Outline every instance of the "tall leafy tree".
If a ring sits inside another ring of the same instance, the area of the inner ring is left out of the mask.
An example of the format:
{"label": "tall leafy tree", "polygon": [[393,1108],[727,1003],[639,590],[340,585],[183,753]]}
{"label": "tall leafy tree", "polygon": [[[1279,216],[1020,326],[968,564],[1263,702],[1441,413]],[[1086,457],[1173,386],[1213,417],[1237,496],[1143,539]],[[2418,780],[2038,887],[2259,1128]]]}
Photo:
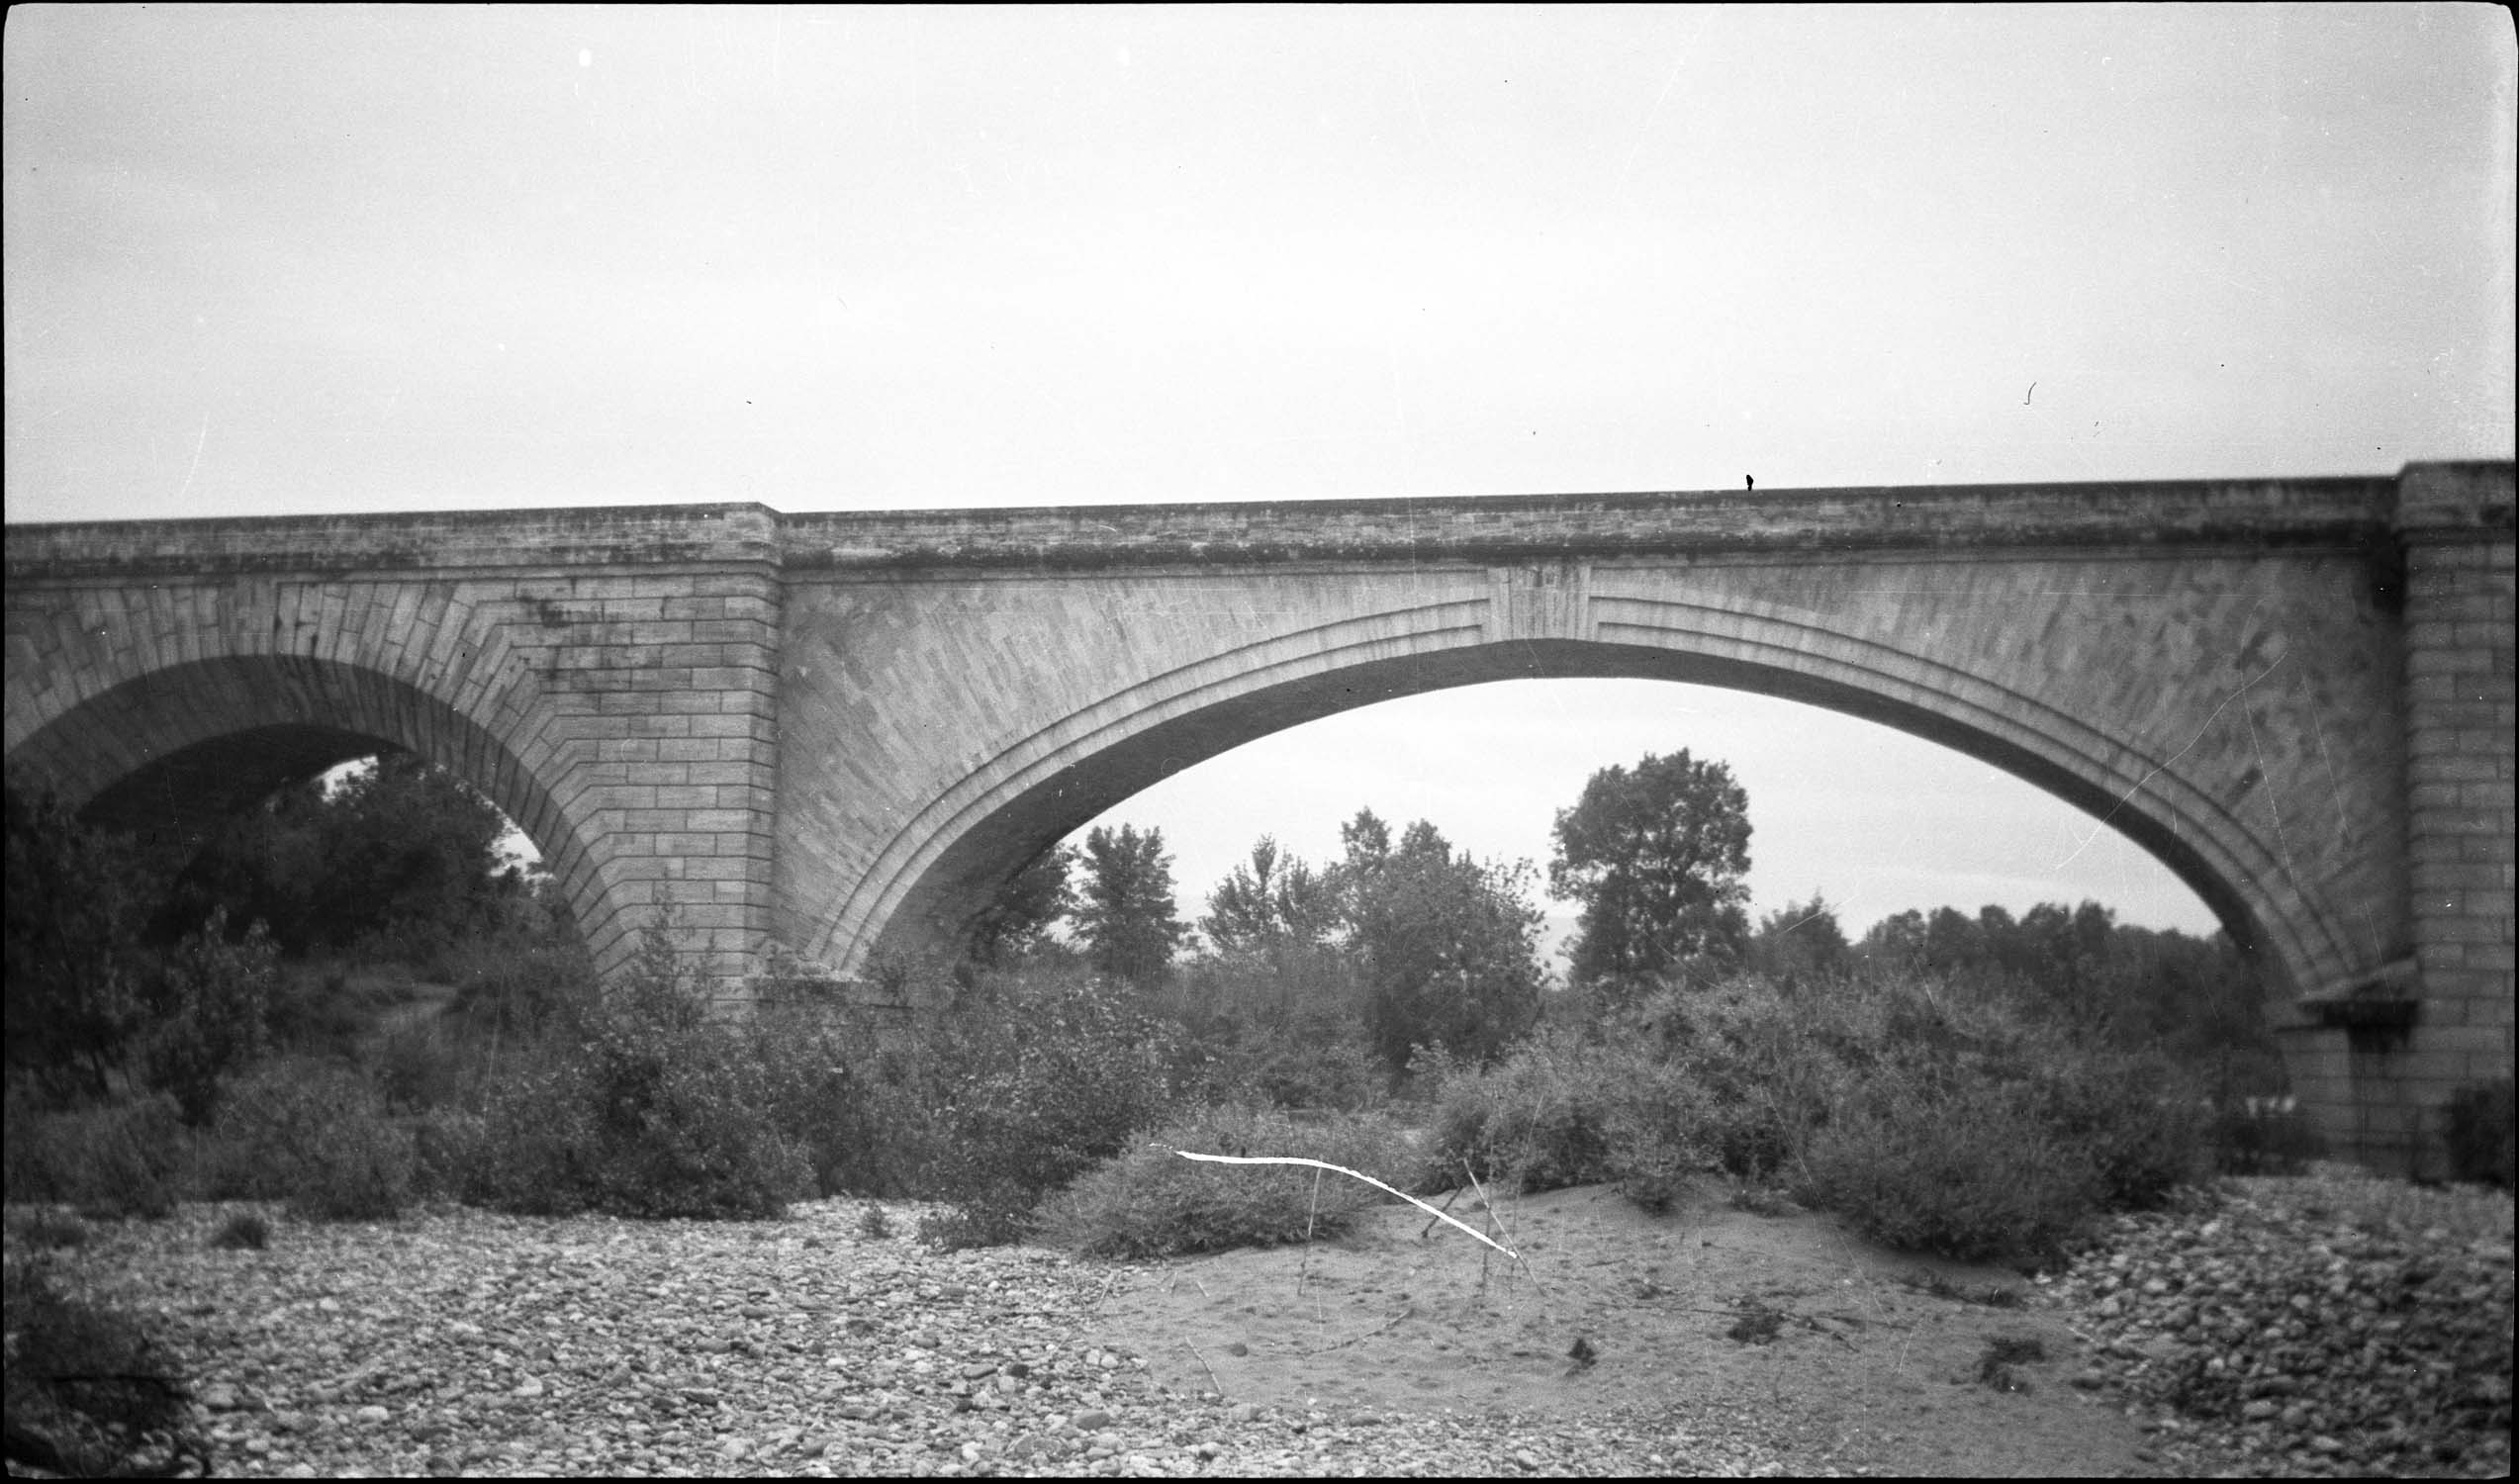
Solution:
{"label": "tall leafy tree", "polygon": [[1253,847],[1248,865],[1239,865],[1209,895],[1209,913],[1200,919],[1199,928],[1219,953],[1242,953],[1318,945],[1337,928],[1341,913],[1333,882],[1299,858],[1281,853],[1273,837],[1262,836]]}
{"label": "tall leafy tree", "polygon": [[1353,915],[1353,949],[1361,959],[1367,988],[1366,1025],[1377,1052],[1392,1067],[1405,1067],[1414,1047],[1441,1045],[1467,1061],[1488,1061],[1528,1030],[1538,1016],[1542,981],[1536,949],[1542,914],[1529,901],[1529,868],[1481,864],[1455,851],[1429,822],[1412,824],[1396,848],[1389,847],[1387,829],[1366,810],[1347,827],[1346,897]]}
{"label": "tall leafy tree", "polygon": [[1161,981],[1187,930],[1177,917],[1170,857],[1165,852],[1160,828],[1141,835],[1133,825],[1123,824],[1117,832],[1099,826],[1088,834],[1083,855],[1085,874],[1079,900],[1073,914],[1096,970],[1147,988]]}
{"label": "tall leafy tree", "polygon": [[1745,941],[1749,825],[1745,792],[1721,761],[1696,761],[1685,749],[1666,757],[1647,756],[1632,771],[1616,765],[1594,774],[1574,807],[1559,811],[1553,828],[1557,851],[1548,871],[1551,893],[1581,902],[1583,910],[1571,957],[1575,978],[1588,981],[1657,974],[1699,955],[1736,953]]}

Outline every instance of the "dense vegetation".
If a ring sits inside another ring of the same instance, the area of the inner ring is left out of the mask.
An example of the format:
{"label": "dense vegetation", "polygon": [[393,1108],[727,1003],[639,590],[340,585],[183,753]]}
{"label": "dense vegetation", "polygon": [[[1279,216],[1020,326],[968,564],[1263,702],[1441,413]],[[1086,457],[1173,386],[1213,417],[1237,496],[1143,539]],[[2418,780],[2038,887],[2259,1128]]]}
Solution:
{"label": "dense vegetation", "polygon": [[[2279,1168],[2307,1151],[2295,1124],[2258,1111],[2284,1088],[2251,963],[2228,941],[2121,926],[2099,905],[1899,913],[1852,939],[1819,897],[1746,920],[1747,800],[1725,767],[1683,754],[1603,772],[1559,820],[1549,882],[1584,908],[1568,984],[1545,974],[1530,866],[1470,860],[1425,820],[1397,831],[1366,809],[1342,826],[1342,858],[1315,867],[1264,838],[1185,922],[1160,832],[1100,831],[1018,872],[958,965],[876,965],[874,995],[790,959],[764,966],[750,1017],[707,1016],[658,925],[629,971],[600,984],[543,885],[500,862],[498,812],[436,769],[393,759],[341,786],[286,789],[187,862],[149,861],[13,780],[7,795],[7,1198],[102,1217],[158,1217],[183,1198],[277,1201],[303,1219],[383,1219],[429,1198],[521,1212],[718,1218],[765,1217],[817,1192],[941,1201],[921,1235],[951,1245],[1043,1236],[1090,1252],[1142,1255],[1315,1237],[1351,1220],[1372,1191],[1296,1168],[1189,1162],[1166,1150],[1322,1159],[1417,1191],[1476,1180],[1526,1189],[1607,1180],[1656,1211],[1715,1181],[1751,1204],[1789,1197],[1837,1212],[1883,1241],[1964,1256],[2047,1261],[2094,1212],[2148,1206],[2211,1167]],[[2508,1082],[2463,1095],[2454,1112],[2463,1169],[2509,1180]],[[890,1018],[874,1000],[945,1006],[928,1019]]]}

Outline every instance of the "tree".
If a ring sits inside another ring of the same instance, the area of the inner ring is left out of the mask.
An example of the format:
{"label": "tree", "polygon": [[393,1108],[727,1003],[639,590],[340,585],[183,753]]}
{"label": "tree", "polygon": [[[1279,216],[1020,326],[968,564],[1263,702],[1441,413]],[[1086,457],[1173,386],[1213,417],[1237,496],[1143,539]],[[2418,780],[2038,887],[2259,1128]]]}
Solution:
{"label": "tree", "polygon": [[1161,981],[1187,930],[1176,915],[1170,858],[1165,853],[1160,828],[1140,836],[1133,825],[1123,824],[1117,833],[1100,826],[1088,833],[1084,854],[1086,875],[1079,901],[1073,914],[1096,970],[1147,988]]}
{"label": "tree", "polygon": [[1925,954],[1926,928],[1921,911],[1909,909],[1877,921],[1861,941],[1861,953],[1869,961],[1886,969],[1911,973],[1921,968]]}
{"label": "tree", "polygon": [[443,945],[498,918],[504,902],[524,890],[520,874],[503,870],[497,846],[509,825],[496,806],[451,774],[408,753],[380,756],[372,769],[346,778],[327,794],[320,778],[283,789],[229,824],[183,873],[157,925],[161,941],[187,933],[216,908],[225,908],[233,932],[264,922],[282,951],[294,956],[372,944],[411,954]]}
{"label": "tree", "polygon": [[1785,907],[1763,919],[1751,947],[1751,961],[1760,972],[1778,977],[1836,974],[1846,966],[1851,952],[1831,904],[1816,891],[1808,903],[1788,902]]}
{"label": "tree", "polygon": [[1633,772],[1616,765],[1594,774],[1574,807],[1558,812],[1554,827],[1556,854],[1548,870],[1551,894],[1582,902],[1583,910],[1571,956],[1574,978],[1584,981],[1657,974],[1704,954],[1737,952],[1745,938],[1749,833],[1746,794],[1721,761],[1698,762],[1684,749],[1668,757],[1645,756]]}
{"label": "tree", "polygon": [[1366,1021],[1375,1049],[1390,1067],[1404,1068],[1415,1047],[1441,1045],[1468,1062],[1489,1061],[1525,1032],[1538,1017],[1541,980],[1536,950],[1541,915],[1528,900],[1529,868],[1477,863],[1454,852],[1429,822],[1412,824],[1397,849],[1387,848],[1388,831],[1365,810],[1342,832],[1351,847],[1345,885],[1353,916],[1353,947],[1360,958],[1367,986]]}
{"label": "tree", "polygon": [[1254,845],[1248,866],[1239,866],[1209,894],[1209,913],[1200,920],[1200,929],[1220,955],[1315,946],[1337,929],[1341,913],[1333,882],[1299,858],[1280,854],[1274,838],[1264,835]]}
{"label": "tree", "polygon": [[146,967],[134,953],[145,915],[144,874],[128,845],[86,829],[55,797],[29,780],[12,777],[6,786],[5,1016],[6,1067],[13,1077],[27,1073],[53,1096],[104,1096],[109,1074],[143,1022]]}
{"label": "tree", "polygon": [[1072,847],[1056,844],[1017,872],[974,925],[971,953],[974,962],[983,967],[1001,967],[1039,951],[1047,941],[1048,928],[1074,907],[1074,896],[1069,881],[1070,868],[1077,856]]}

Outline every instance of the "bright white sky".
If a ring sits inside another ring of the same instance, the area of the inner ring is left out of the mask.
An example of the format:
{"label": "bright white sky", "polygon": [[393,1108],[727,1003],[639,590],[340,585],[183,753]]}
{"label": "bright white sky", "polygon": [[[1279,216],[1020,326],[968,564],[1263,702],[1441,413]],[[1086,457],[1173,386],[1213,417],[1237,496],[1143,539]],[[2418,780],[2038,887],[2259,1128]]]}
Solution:
{"label": "bright white sky", "polygon": [[[5,33],[7,516],[22,520],[750,500],[788,510],[1689,489],[1878,484],[2392,472],[2410,459],[2512,456],[2514,51],[2507,13],[2486,5],[1640,9],[1487,9],[12,8]],[[1546,860],[1548,823],[1595,768],[1680,747],[1730,761],[1750,790],[1758,911],[1823,888],[1855,930],[1898,908],[2100,898],[2131,921],[2208,929],[2201,904],[2109,831],[1956,755],[1805,708],[1690,687],[1566,683],[1460,691],[1347,714],[1196,768],[1116,811],[1172,843],[1188,909],[1263,830],[1319,861],[1356,806],[1435,823],[1477,854]]]}

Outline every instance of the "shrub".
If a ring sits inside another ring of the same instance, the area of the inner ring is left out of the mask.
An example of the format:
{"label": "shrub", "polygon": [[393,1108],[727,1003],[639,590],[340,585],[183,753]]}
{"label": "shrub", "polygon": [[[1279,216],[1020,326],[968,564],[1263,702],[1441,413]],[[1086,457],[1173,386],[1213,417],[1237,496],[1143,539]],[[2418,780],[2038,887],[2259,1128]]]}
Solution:
{"label": "shrub", "polygon": [[679,976],[670,939],[651,930],[631,972],[598,998],[562,1002],[537,1046],[506,1060],[484,1095],[478,1123],[442,1119],[431,1129],[431,1165],[445,1168],[462,1199],[527,1215],[593,1210],[639,1218],[748,1219],[775,1216],[812,1188],[813,1172],[795,1144],[778,1126],[772,1076],[739,1027],[710,1021],[694,987]]}
{"label": "shrub", "polygon": [[178,1431],[187,1420],[184,1389],[159,1359],[151,1343],[130,1318],[118,1312],[60,1296],[33,1263],[10,1263],[0,1275],[0,1301],[8,1342],[8,1364],[0,1373],[12,1474],[27,1464],[55,1476],[131,1476],[177,1473],[173,1456],[162,1460],[138,1456],[161,1448],[170,1453],[188,1451],[196,1471],[206,1473],[199,1444],[187,1444]]}
{"label": "shrub", "polygon": [[2090,1159],[2043,1125],[2020,1089],[1978,1083],[1938,1089],[1918,1082],[1884,1079],[1854,1098],[1812,1141],[1795,1193],[1805,1202],[1843,1214],[1861,1233],[1892,1246],[1932,1251],[1963,1260],[2041,1257],[2053,1251],[2095,1204],[2103,1178]]}
{"label": "shrub", "polygon": [[1843,1021],[1859,1000],[1842,981],[1801,981],[1790,989],[1761,976],[1742,974],[1698,991],[1662,988],[1647,995],[1607,1027],[1611,1038],[1654,1050],[1683,1069],[1696,1090],[1698,1114],[1692,1138],[1721,1168],[1741,1180],[1764,1181],[1795,1159],[1853,1071],[1874,1060],[1861,1035]]}
{"label": "shrub", "polygon": [[1706,1106],[1684,1069],[1645,1047],[1619,1041],[1603,1043],[1562,1028],[1536,1034],[1493,1068],[1438,1070],[1431,1155],[1447,1176],[1465,1163],[1483,1179],[1494,1176],[1528,1193],[1596,1181],[1613,1181],[1649,1210],[1667,1209],[1682,1178],[1713,1163],[1699,1136]]}
{"label": "shrub", "polygon": [[1175,1033],[1137,1010],[1131,991],[1118,981],[1073,973],[1035,973],[982,979],[930,1035],[926,1047],[939,1143],[925,1176],[930,1195],[952,1203],[954,1210],[922,1222],[921,1237],[953,1249],[1020,1241],[1034,1205],[1158,1122],[1170,1100],[1170,1071],[1179,1046]]}
{"label": "shrub", "polygon": [[458,1104],[484,1056],[460,1044],[448,1026],[424,1021],[392,1027],[360,1050],[358,1060],[387,1107],[398,1112],[416,1112]]}
{"label": "shrub", "polygon": [[9,1201],[64,1202],[91,1219],[161,1218],[173,1212],[192,1143],[174,1099],[157,1093],[135,1101],[60,1112],[42,1113],[25,1104],[12,1105],[7,1122],[6,1182]]}
{"label": "shrub", "polygon": [[2043,1342],[2036,1337],[1999,1336],[1988,1340],[1979,1360],[1977,1374],[1979,1382],[2000,1391],[2026,1392],[2032,1388],[2028,1380],[2017,1373],[2015,1366],[2046,1361],[2049,1357]]}
{"label": "shrub", "polygon": [[2303,1113],[2289,1099],[2248,1098],[2225,1101],[2214,1109],[2204,1132],[2218,1172],[2239,1175],[2296,1175],[2305,1171],[2310,1161],[2324,1156],[2325,1144]]}
{"label": "shrub", "polygon": [[254,1212],[240,1212],[231,1216],[210,1240],[209,1245],[213,1250],[230,1251],[261,1251],[267,1247],[270,1231],[267,1220]]}
{"label": "shrub", "polygon": [[2088,1156],[2098,1175],[2097,1203],[2113,1210],[2150,1210],[2165,1205],[2172,1191],[2203,1174],[2209,1161],[2208,1130],[2195,1091],[2159,1060],[2073,1046],[2040,1069],[2034,1080],[2037,1102],[2032,1114],[2058,1139]]}
{"label": "shrub", "polygon": [[412,1134],[391,1120],[376,1089],[347,1065],[283,1058],[264,1064],[236,1081],[225,1097],[204,1164],[214,1198],[285,1199],[294,1214],[313,1220],[384,1220],[398,1216],[413,1199],[417,1161]]}
{"label": "shrub", "polygon": [[2514,1081],[2509,1077],[2494,1082],[2467,1087],[2452,1096],[2447,1108],[2446,1126],[2452,1177],[2459,1180],[2488,1182],[2506,1190],[2512,1188],[2514,1175]]}
{"label": "shrub", "polygon": [[275,977],[266,1015],[270,1046],[298,1056],[349,1055],[381,1006],[374,995],[353,988],[350,970],[343,964],[325,965],[299,964],[285,967]]}
{"label": "shrub", "polygon": [[1489,1069],[1452,1068],[1420,1057],[1421,1077],[1436,1081],[1430,1156],[1447,1172],[1465,1166],[1479,1178],[1535,1192],[1607,1178],[1608,1144],[1591,1091],[1590,1050],[1574,1032],[1556,1031],[1538,1034]]}
{"label": "shrub", "polygon": [[257,921],[237,943],[226,941],[226,909],[217,907],[199,929],[183,939],[163,962],[155,1011],[157,1019],[141,1037],[139,1060],[146,1085],[173,1095],[187,1124],[198,1127],[209,1122],[216,1108],[221,1080],[261,1055],[267,1044],[266,1020],[277,981],[277,949],[263,925]]}
{"label": "shrub", "polygon": [[442,952],[438,969],[458,992],[446,1015],[477,1037],[492,1039],[533,1035],[582,1011],[596,998],[596,975],[582,946],[566,934],[466,941]]}
{"label": "shrub", "polygon": [[771,1121],[794,1145],[810,1168],[812,1188],[819,1195],[904,1196],[912,1193],[933,1155],[934,1131],[923,1106],[928,1069],[913,1057],[886,1052],[877,1028],[880,1014],[843,1003],[835,985],[810,1000],[785,996],[761,1004],[746,1028],[750,1053],[765,1076]]}
{"label": "shrub", "polygon": [[1305,1166],[1224,1164],[1183,1159],[1175,1152],[1316,1159],[1362,1172],[1406,1190],[1419,1159],[1394,1124],[1376,1115],[1344,1115],[1320,1125],[1300,1124],[1280,1112],[1236,1105],[1197,1111],[1153,1133],[1148,1140],[1089,1171],[1044,1205],[1039,1230],[1046,1240],[1083,1254],[1112,1257],[1151,1257],[1296,1242],[1347,1231],[1359,1211],[1389,1198],[1358,1180]]}

